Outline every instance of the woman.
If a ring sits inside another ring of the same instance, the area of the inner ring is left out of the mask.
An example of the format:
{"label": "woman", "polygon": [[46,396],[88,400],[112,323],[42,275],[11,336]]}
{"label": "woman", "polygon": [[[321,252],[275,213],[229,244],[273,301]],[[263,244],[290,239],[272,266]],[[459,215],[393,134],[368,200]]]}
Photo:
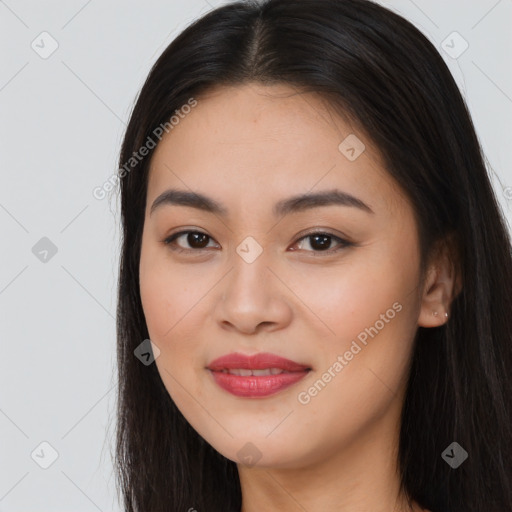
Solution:
{"label": "woman", "polygon": [[271,0],[263,2],[238,2],[218,8],[192,24],[172,42],[154,65],[138,97],[122,145],[119,170],[123,230],[118,305],[119,402],[116,463],[125,507],[127,511],[357,511],[504,512],[512,508],[512,380],[512,262],[508,232],[488,178],[470,116],[450,72],[431,43],[405,19],[367,0]]}

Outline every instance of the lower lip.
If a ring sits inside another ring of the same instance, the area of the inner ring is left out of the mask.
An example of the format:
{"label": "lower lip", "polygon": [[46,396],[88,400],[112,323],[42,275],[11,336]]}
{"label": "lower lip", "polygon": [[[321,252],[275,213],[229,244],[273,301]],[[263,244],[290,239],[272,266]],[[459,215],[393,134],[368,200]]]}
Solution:
{"label": "lower lip", "polygon": [[308,371],[306,370],[300,372],[280,373],[282,374],[263,376],[240,376],[222,372],[209,370],[216,383],[225,390],[236,396],[245,397],[263,397],[272,395],[290,386],[299,381],[307,375]]}

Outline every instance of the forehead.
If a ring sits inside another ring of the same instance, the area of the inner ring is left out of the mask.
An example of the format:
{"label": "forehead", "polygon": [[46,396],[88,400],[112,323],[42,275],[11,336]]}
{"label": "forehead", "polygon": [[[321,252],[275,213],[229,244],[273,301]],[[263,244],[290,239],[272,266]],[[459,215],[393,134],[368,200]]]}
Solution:
{"label": "forehead", "polygon": [[[317,189],[338,187],[356,195],[364,195],[369,203],[378,206],[378,202],[396,203],[400,192],[384,168],[378,151],[367,137],[346,119],[335,113],[324,99],[312,93],[302,93],[288,85],[271,85],[246,84],[234,87],[216,87],[197,99],[197,105],[181,118],[178,124],[163,137],[152,158],[148,186],[148,202],[167,188],[182,188],[217,195],[242,207],[245,200],[257,195],[260,203],[267,199],[273,203],[281,197]],[[364,149],[356,159],[349,159],[342,151],[347,146],[343,141],[356,145],[356,151]]]}

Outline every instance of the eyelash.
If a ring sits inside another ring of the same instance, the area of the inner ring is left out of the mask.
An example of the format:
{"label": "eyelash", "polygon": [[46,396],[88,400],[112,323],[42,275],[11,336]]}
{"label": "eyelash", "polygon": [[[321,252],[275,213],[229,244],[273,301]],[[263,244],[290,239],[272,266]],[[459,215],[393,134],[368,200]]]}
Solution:
{"label": "eyelash", "polygon": [[[336,253],[348,247],[356,245],[355,244],[337,236],[332,233],[323,231],[314,231],[306,234],[300,237],[294,244],[294,245],[304,239],[317,235],[321,235],[326,236],[335,240],[340,244],[339,248],[322,250],[306,250],[306,252],[312,253],[316,257]],[[209,240],[213,240],[213,238],[203,232],[196,230],[184,230],[171,235],[162,242],[169,247],[173,251],[180,253],[197,253],[207,248],[195,249],[184,249],[174,244],[175,240],[181,236],[193,233],[199,234],[207,236]]]}

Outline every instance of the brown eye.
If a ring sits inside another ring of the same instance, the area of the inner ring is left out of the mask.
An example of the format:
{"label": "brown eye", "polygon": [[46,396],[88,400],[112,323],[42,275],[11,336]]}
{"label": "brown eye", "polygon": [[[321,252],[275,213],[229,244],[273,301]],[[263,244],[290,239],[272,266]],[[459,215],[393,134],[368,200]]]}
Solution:
{"label": "brown eye", "polygon": [[310,241],[310,246],[315,249],[322,250],[329,249],[332,242],[333,238],[328,235],[316,234],[308,237]]}
{"label": "brown eye", "polygon": [[[183,251],[191,251],[205,249],[212,238],[208,235],[202,232],[189,230],[190,231],[182,231],[174,234],[164,240],[164,243],[169,246],[172,250]],[[188,246],[183,247],[175,242],[180,239],[184,240]]]}
{"label": "brown eye", "polygon": [[[354,244],[331,233],[325,232],[314,232],[306,235],[300,238],[295,244],[304,244],[304,240],[309,240],[309,245],[312,250],[306,249],[307,252],[311,252],[316,256],[321,254],[314,254],[316,253],[333,253],[343,249]],[[331,248],[331,247],[334,241],[336,241],[339,247]],[[300,251],[304,249],[303,247],[299,247]]]}
{"label": "brown eye", "polygon": [[190,246],[194,248],[204,248],[207,244],[208,242],[209,236],[203,233],[195,232],[190,232],[189,234],[188,232],[186,239]]}

